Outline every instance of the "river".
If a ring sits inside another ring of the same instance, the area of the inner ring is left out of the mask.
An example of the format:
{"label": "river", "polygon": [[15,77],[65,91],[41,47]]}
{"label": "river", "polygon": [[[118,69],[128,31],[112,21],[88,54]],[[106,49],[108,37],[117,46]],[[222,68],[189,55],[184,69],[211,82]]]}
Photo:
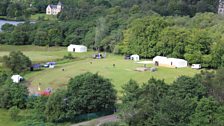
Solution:
{"label": "river", "polygon": [[17,25],[21,23],[24,23],[24,21],[13,21],[1,20],[0,18],[0,30],[1,32],[2,25],[6,24],[6,23],[14,25]]}

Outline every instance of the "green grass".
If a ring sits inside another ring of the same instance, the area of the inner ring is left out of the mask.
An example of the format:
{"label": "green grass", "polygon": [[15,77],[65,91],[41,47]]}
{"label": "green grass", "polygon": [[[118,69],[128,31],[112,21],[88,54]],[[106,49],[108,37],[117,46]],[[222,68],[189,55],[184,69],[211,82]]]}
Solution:
{"label": "green grass", "polygon": [[9,117],[9,113],[6,111],[8,110],[0,109],[0,126],[16,126],[18,122],[12,121],[10,115]]}
{"label": "green grass", "polygon": [[48,47],[32,46],[18,46],[4,45],[0,45],[0,63],[3,56],[8,55],[10,51],[22,51],[26,56],[30,57],[31,60],[35,63],[42,62],[51,61],[55,60],[60,59],[65,55],[67,54],[66,49],[67,48],[61,47],[52,47],[54,48]]}
{"label": "green grass", "polygon": [[[162,67],[158,67],[158,71],[153,73],[148,71],[146,72],[139,72],[135,71],[135,67],[142,67],[142,64],[136,64],[134,61],[124,60],[122,56],[112,55],[114,54],[108,54],[108,57],[105,59],[93,59],[89,58],[94,52],[82,53],[73,53],[73,56],[78,57],[79,60],[69,61],[62,61],[58,60],[63,58],[62,57],[68,53],[65,47],[50,47],[28,46],[10,46],[0,45],[0,60],[3,55],[7,55],[10,51],[14,50],[18,50],[23,51],[24,54],[31,58],[32,61],[35,62],[57,61],[59,64],[53,69],[44,69],[40,71],[33,72],[29,72],[25,75],[25,79],[30,83],[30,88],[35,91],[36,91],[39,83],[41,83],[41,89],[43,90],[48,87],[57,88],[62,87],[66,87],[67,84],[70,78],[74,77],[77,75],[87,72],[98,73],[103,76],[110,79],[114,85],[116,89],[120,92],[122,88],[121,87],[131,79],[135,80],[142,84],[143,82],[147,82],[152,76],[159,79],[164,79],[166,83],[170,84],[177,78],[182,75],[192,76],[200,72],[200,71],[189,68],[180,68],[178,69]],[[116,67],[114,69],[113,64],[116,64]],[[152,65],[148,65],[148,67],[152,67]],[[66,71],[62,71],[63,68]],[[92,62],[92,64],[89,63]]]}
{"label": "green grass", "polygon": [[[74,77],[77,75],[87,72],[98,73],[103,76],[107,78],[112,79],[111,80],[115,87],[119,92],[120,93],[122,86],[126,83],[131,79],[133,79],[137,81],[142,84],[143,82],[147,82],[151,77],[154,77],[159,79],[163,79],[169,84],[173,82],[176,78],[182,75],[193,76],[194,74],[199,72],[199,71],[188,68],[175,69],[173,68],[159,67],[157,72],[151,73],[153,72],[146,71],[148,72],[139,72],[135,71],[135,67],[140,67],[144,66],[141,64],[137,64],[132,61],[128,61],[124,60],[121,56],[117,56],[111,55],[107,57],[109,58],[99,60],[97,59],[88,59],[77,61],[71,62],[66,64],[62,64],[58,65],[55,69],[47,69],[43,71],[34,72],[26,75],[25,78],[27,78],[31,85],[34,90],[37,89],[38,84],[41,83],[41,88],[42,90],[48,87],[57,88],[66,86],[70,78]],[[116,64],[115,68],[112,64]],[[152,65],[148,65],[148,67],[152,67]],[[63,68],[65,71],[60,70]],[[89,63],[92,62],[92,64]]]}
{"label": "green grass", "polygon": [[53,21],[57,20],[57,17],[53,15],[47,15],[44,13],[38,13],[40,14],[31,15],[30,20],[35,21],[39,20],[39,18],[42,18],[47,21]]}

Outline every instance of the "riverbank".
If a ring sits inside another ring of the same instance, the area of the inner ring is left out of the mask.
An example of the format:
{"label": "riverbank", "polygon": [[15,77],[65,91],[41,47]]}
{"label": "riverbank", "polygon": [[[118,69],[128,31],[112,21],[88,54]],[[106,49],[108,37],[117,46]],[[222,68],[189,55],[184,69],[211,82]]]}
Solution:
{"label": "riverbank", "polygon": [[53,21],[57,20],[57,16],[51,15],[47,15],[44,13],[40,13],[32,15],[31,14],[30,18],[26,18],[20,17],[11,18],[6,16],[0,16],[0,20],[13,21],[28,21],[35,22],[39,20],[46,21]]}
{"label": "riverbank", "polygon": [[25,19],[19,18],[10,18],[6,16],[0,16],[0,20],[13,21],[27,21]]}

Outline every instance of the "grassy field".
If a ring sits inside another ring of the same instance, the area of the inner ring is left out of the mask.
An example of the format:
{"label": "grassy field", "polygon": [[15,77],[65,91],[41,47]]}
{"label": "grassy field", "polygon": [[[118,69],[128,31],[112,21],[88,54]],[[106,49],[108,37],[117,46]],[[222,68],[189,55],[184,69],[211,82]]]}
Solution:
{"label": "grassy field", "polygon": [[[40,85],[41,83],[41,90],[45,89],[49,87],[54,88],[54,89],[60,87],[65,87],[68,82],[69,79],[75,76],[85,72],[99,73],[101,75],[107,78],[111,79],[112,82],[117,90],[120,92],[123,85],[131,79],[133,79],[141,83],[145,82],[152,77],[163,79],[169,84],[173,82],[176,78],[182,75],[193,76],[194,74],[199,72],[199,71],[191,69],[192,68],[184,68],[178,69],[162,67],[158,67],[158,71],[153,73],[148,71],[146,72],[141,72],[135,71],[135,68],[144,66],[142,64],[138,64],[134,62],[129,60],[125,60],[120,56],[115,56],[111,54],[105,59],[91,59],[89,58],[84,60],[76,61],[64,64],[59,64],[56,68],[52,69],[48,69],[41,71],[29,73],[24,77],[27,78],[31,85],[33,90],[37,89],[39,83]],[[154,65],[148,65],[148,67],[152,67]],[[113,67],[113,65],[114,64],[117,66]],[[92,62],[92,64],[89,63]],[[64,69],[64,71],[61,70]]]}
{"label": "grassy field", "polygon": [[[34,62],[42,62],[54,60],[60,59],[65,55],[67,54],[66,49],[67,48],[60,47],[56,47],[52,48],[48,47],[32,46],[18,46],[4,45],[0,45],[0,60],[4,55],[8,55],[10,51],[22,51],[26,56],[30,57],[30,59]],[[1,59],[0,61],[1,63]]]}
{"label": "grassy field", "polygon": [[[120,91],[122,86],[129,80],[133,79],[141,83],[145,82],[152,77],[160,79],[164,79],[168,84],[172,83],[176,78],[182,75],[192,76],[200,71],[189,68],[180,68],[178,69],[162,67],[158,67],[158,71],[153,73],[148,71],[146,72],[138,72],[134,70],[138,67],[142,67],[142,64],[137,64],[133,61],[128,60],[124,60],[122,56],[112,55],[114,54],[108,54],[106,59],[93,59],[89,58],[94,53],[90,51],[91,52],[85,53],[73,53],[73,56],[81,58],[83,60],[75,60],[71,62],[63,63],[59,64],[53,69],[44,69],[40,71],[33,72],[29,72],[29,73],[25,75],[25,79],[30,83],[30,88],[35,91],[37,88],[38,84],[41,84],[41,89],[43,90],[49,87],[54,88],[65,87],[69,79],[78,75],[85,72],[89,72],[98,73],[103,76],[110,79],[114,85],[116,90]],[[0,57],[7,55],[10,51],[14,50],[18,50],[23,51],[24,54],[31,58],[32,62],[40,62],[53,61],[64,62],[59,60],[65,55],[67,54],[66,48],[62,47],[52,47],[26,46],[6,46],[0,45]],[[148,67],[152,67],[152,65],[148,65]],[[114,64],[117,66],[113,67],[113,65]],[[89,63],[92,62],[92,64]],[[61,70],[64,69],[64,71]]]}
{"label": "grassy field", "polygon": [[17,124],[17,122],[11,120],[11,116],[10,118],[8,111],[7,113],[7,110],[0,109],[0,126],[16,126]]}
{"label": "grassy field", "polygon": [[53,15],[47,15],[44,13],[39,14],[31,15],[30,20],[35,21],[39,20],[39,18],[40,18],[47,21],[53,21],[57,20],[57,17]]}

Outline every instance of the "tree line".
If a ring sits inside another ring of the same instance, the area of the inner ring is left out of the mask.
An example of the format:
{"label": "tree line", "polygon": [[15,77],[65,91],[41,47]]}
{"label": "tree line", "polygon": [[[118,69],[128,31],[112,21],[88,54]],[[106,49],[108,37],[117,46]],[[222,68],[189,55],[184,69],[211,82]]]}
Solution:
{"label": "tree line", "polygon": [[153,58],[153,57],[158,55],[171,57],[182,58],[186,59],[190,64],[201,63],[203,67],[213,68],[217,68],[223,66],[223,49],[221,48],[223,44],[223,34],[222,25],[224,24],[223,17],[221,17],[212,13],[200,13],[192,18],[186,17],[166,17],[154,16],[139,18],[132,21],[124,31],[124,38],[121,43],[117,44],[115,49],[115,53],[130,54],[138,54],[143,57]]}
{"label": "tree line", "polygon": [[152,58],[157,55],[187,59],[190,64],[197,63],[201,63],[203,67],[212,68],[217,68],[223,66],[224,52],[222,48],[223,44],[223,23],[224,25],[223,17],[213,13],[198,13],[193,17],[183,16],[185,17],[177,16],[173,16],[163,17],[153,13],[148,16],[136,16],[140,13],[134,13],[129,17],[124,17],[123,13],[115,12],[118,10],[112,10],[111,14],[104,17],[96,18],[96,20],[90,22],[89,20],[83,21],[78,20],[72,21],[54,21],[30,23],[28,22],[14,26],[6,23],[2,28],[3,32],[0,32],[0,44],[27,45],[34,44],[32,45],[49,46],[66,46],[70,44],[82,44],[92,49],[111,52],[118,54],[138,54],[142,57]]}
{"label": "tree line", "polygon": [[45,13],[47,5],[50,4],[56,4],[57,2],[57,0],[1,0],[0,3],[0,16],[4,16],[9,19],[18,20],[28,20],[32,14],[41,13]]}

